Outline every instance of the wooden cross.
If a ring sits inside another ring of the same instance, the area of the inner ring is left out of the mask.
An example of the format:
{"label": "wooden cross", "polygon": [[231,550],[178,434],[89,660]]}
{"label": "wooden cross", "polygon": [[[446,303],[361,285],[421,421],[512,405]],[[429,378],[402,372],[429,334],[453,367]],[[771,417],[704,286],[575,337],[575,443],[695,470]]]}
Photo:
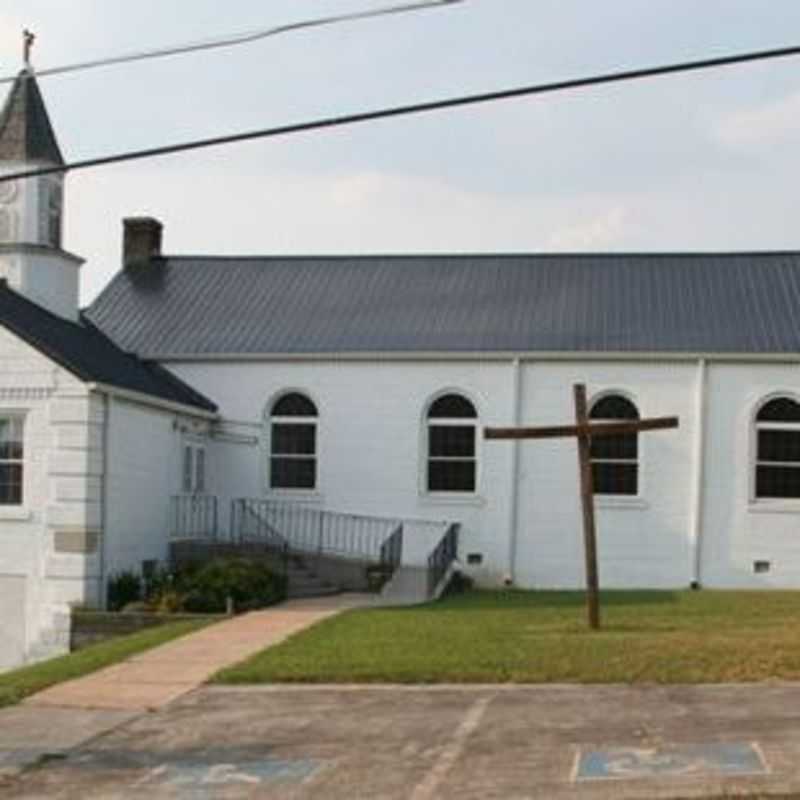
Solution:
{"label": "wooden cross", "polygon": [[592,437],[611,436],[657,430],[677,428],[679,424],[678,417],[663,417],[628,421],[591,423],[589,419],[585,384],[574,384],[575,425],[547,427],[484,428],[484,438],[494,440],[517,440],[573,437],[577,438],[584,537],[588,621],[591,629],[600,628],[599,590],[593,480],[590,449]]}
{"label": "wooden cross", "polygon": [[25,66],[30,66],[31,55],[33,46],[36,38],[35,34],[27,29],[23,29],[23,62]]}

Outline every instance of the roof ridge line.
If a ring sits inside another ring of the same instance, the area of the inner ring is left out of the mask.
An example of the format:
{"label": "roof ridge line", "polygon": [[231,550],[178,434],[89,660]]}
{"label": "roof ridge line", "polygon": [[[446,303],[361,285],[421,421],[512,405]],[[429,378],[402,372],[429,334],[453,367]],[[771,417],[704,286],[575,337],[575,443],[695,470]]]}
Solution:
{"label": "roof ridge line", "polygon": [[796,249],[709,250],[653,251],[587,251],[477,252],[473,251],[453,252],[371,253],[270,254],[224,255],[206,254],[163,254],[155,258],[167,261],[184,261],[211,260],[215,261],[288,260],[358,260],[381,259],[414,259],[541,258],[591,258],[596,259],[633,258],[703,258],[714,257],[719,258],[765,256],[793,256],[800,257],[800,248]]}

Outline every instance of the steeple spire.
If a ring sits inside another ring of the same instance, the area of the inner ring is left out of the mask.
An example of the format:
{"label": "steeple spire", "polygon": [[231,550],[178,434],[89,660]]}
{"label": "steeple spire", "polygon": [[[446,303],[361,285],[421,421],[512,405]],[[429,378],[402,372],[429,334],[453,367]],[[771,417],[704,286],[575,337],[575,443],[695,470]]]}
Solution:
{"label": "steeple spire", "polygon": [[[61,166],[64,162],[48,114],[32,69],[27,65],[18,75],[0,115],[0,165],[4,162],[26,163],[41,162]],[[26,39],[26,58],[30,56],[30,45]]]}
{"label": "steeple spire", "polygon": [[[73,321],[78,320],[78,293],[79,271],[82,260],[64,251],[62,247],[64,174],[64,162],[32,68],[27,64],[17,77],[0,113],[0,175],[5,178],[0,185],[0,279],[5,278],[11,288],[54,313]],[[40,166],[56,167],[57,172],[46,176],[14,179],[10,175]],[[30,38],[26,36],[24,56],[30,58]]]}

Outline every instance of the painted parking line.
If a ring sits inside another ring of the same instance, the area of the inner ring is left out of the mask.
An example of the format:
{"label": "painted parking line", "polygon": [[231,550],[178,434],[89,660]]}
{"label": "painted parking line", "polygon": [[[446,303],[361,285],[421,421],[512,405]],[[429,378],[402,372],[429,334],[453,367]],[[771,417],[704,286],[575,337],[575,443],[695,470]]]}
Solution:
{"label": "painted parking line", "polygon": [[450,740],[444,747],[430,770],[415,788],[410,796],[410,800],[428,800],[435,797],[440,786],[461,756],[468,740],[478,728],[490,704],[494,699],[495,695],[477,699],[470,707]]}
{"label": "painted parking line", "polygon": [[652,778],[763,775],[770,771],[758,743],[706,743],[687,745],[674,745],[655,748],[617,748],[585,752],[579,751],[573,781],[611,780]]}

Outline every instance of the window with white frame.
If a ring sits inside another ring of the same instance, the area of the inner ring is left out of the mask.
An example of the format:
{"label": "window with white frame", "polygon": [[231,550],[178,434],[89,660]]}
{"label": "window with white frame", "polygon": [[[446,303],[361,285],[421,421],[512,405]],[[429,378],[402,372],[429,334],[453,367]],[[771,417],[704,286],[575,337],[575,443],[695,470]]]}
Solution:
{"label": "window with white frame", "polygon": [[428,410],[426,422],[427,432],[427,492],[475,493],[477,484],[477,451],[476,447],[478,416],[475,408],[471,401],[461,395],[453,393],[442,396],[433,402]]}
{"label": "window with white frame", "polygon": [[789,397],[777,397],[764,404],[757,413],[756,423],[755,499],[800,499],[800,403]]}
{"label": "window with white frame", "polygon": [[19,417],[0,417],[0,506],[22,506],[23,500],[24,445],[23,438],[23,420]]}
{"label": "window with white frame", "polygon": [[[591,441],[590,455],[591,459],[594,491],[595,495],[628,496],[637,496],[639,491],[638,480],[639,466],[638,433],[620,434],[621,435],[593,437]],[[592,422],[609,422],[634,421],[640,418],[636,406],[626,397],[616,394],[610,394],[602,397],[593,403],[589,416]]]}
{"label": "window with white frame", "polygon": [[186,443],[183,449],[182,476],[182,491],[187,494],[200,494],[205,492],[206,486],[206,454],[204,445],[192,443]]}
{"label": "window with white frame", "polygon": [[269,485],[271,489],[314,490],[317,484],[317,442],[318,412],[314,403],[307,396],[294,392],[282,396],[272,406],[270,418],[270,438]]}

